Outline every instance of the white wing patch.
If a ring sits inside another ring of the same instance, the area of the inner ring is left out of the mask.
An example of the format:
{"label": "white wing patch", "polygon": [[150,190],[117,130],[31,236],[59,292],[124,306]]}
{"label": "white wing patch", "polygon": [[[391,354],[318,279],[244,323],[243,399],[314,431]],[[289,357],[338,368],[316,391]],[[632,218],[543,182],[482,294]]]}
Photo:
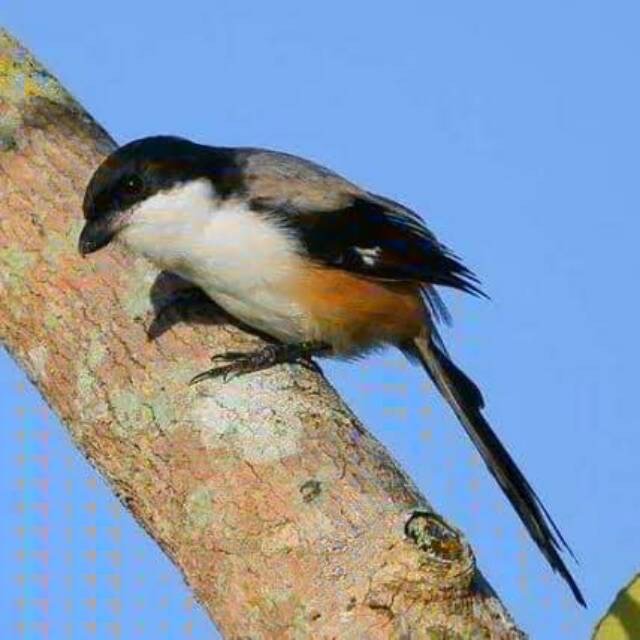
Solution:
{"label": "white wing patch", "polygon": [[381,248],[379,247],[366,248],[354,247],[355,252],[359,255],[363,263],[368,266],[372,267],[376,264],[381,253]]}

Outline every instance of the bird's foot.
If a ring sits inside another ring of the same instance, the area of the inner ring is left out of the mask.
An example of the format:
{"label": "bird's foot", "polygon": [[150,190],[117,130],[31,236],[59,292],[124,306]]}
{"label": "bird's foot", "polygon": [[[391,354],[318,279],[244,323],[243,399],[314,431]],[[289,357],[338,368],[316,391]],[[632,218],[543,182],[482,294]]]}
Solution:
{"label": "bird's foot", "polygon": [[217,378],[222,377],[225,382],[242,375],[270,368],[278,364],[287,363],[298,363],[317,371],[318,367],[311,359],[313,355],[318,355],[331,350],[327,344],[315,342],[304,342],[296,344],[272,344],[251,352],[243,352],[231,351],[211,357],[213,362],[225,361],[229,364],[214,367],[195,376],[189,383],[193,385],[210,378]]}

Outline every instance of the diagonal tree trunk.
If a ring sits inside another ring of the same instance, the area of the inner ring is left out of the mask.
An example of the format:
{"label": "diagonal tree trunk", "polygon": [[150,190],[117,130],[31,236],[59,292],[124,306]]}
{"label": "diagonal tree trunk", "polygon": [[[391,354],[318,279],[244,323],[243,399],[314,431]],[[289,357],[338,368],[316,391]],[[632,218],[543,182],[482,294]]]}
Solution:
{"label": "diagonal tree trunk", "polygon": [[357,420],[320,374],[298,366],[283,366],[228,383],[210,382],[189,388],[189,376],[206,367],[211,353],[246,348],[258,339],[230,326],[212,323],[201,307],[184,322],[172,310],[153,321],[153,310],[170,299],[176,280],[157,276],[148,264],[110,249],[87,261],[77,255],[76,244],[81,222],[81,194],[92,170],[115,145],[111,138],[11,36],[0,31],[0,340],[26,371],[87,456],[142,525],[172,559],[226,638],[524,638],[477,570],[471,550],[461,534],[436,515],[408,477]]}

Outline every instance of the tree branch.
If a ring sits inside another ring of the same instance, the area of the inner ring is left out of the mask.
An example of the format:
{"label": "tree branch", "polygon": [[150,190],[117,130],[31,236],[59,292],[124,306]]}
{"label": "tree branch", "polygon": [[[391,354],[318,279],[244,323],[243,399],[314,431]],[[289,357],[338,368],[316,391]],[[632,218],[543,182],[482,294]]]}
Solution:
{"label": "tree branch", "polygon": [[186,318],[166,311],[171,322],[159,332],[153,309],[165,304],[179,284],[172,278],[161,277],[145,262],[110,249],[87,261],[77,255],[76,244],[81,222],[81,195],[91,172],[115,142],[22,47],[5,32],[0,33],[0,340],[25,370],[88,457],[143,526],[172,559],[225,637],[296,638],[523,638],[476,568],[471,550],[461,534],[436,515],[408,477],[358,421],[321,375],[299,366],[284,366],[226,383],[212,381],[189,388],[190,376],[207,367],[210,354],[252,346],[259,340],[229,325],[215,324],[201,306]]}

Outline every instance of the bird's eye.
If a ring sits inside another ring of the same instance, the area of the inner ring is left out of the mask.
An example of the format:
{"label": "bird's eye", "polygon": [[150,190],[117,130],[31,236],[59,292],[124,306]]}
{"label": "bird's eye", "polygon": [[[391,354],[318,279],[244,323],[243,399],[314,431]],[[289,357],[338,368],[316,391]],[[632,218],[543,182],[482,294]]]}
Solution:
{"label": "bird's eye", "polygon": [[144,184],[142,180],[139,176],[135,175],[128,175],[123,178],[120,183],[119,188],[120,193],[127,196],[134,196],[140,194],[144,188]]}

